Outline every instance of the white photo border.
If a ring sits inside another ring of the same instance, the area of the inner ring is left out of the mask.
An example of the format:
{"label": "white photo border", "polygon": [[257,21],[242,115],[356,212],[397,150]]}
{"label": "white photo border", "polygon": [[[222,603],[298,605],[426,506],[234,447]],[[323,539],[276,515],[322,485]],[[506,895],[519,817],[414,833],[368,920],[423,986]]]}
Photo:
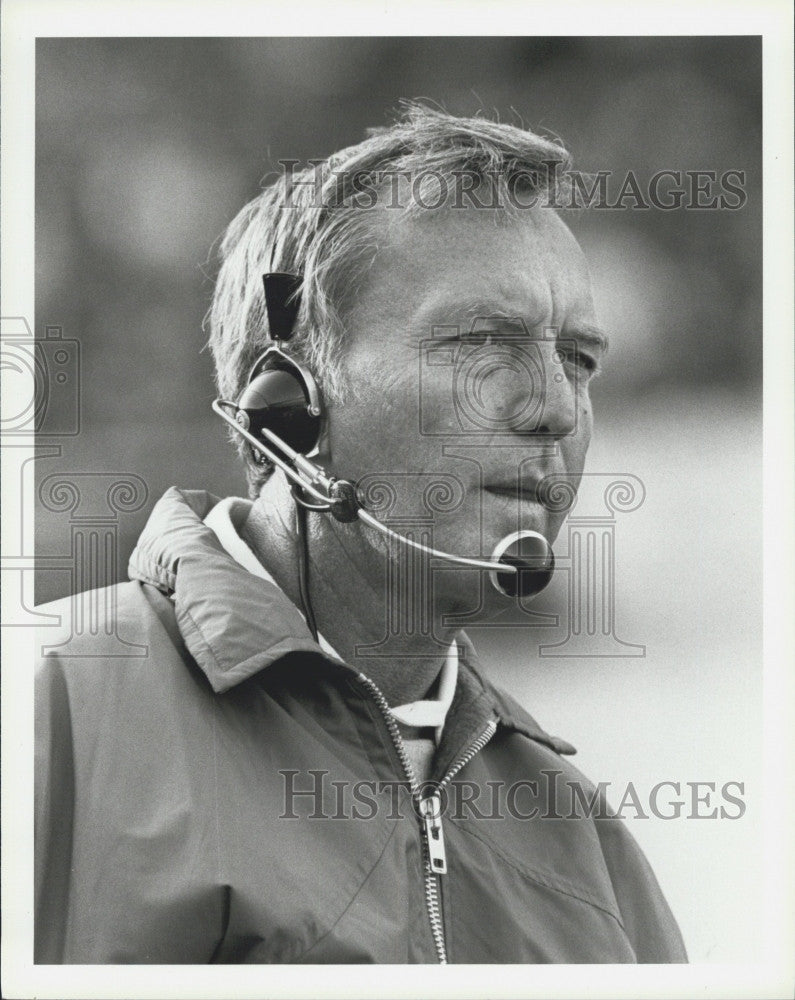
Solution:
{"label": "white photo border", "polygon": [[33,964],[32,751],[32,683],[33,639],[26,629],[3,630],[2,694],[3,993],[12,997],[347,997],[477,997],[790,997],[795,983],[793,886],[795,882],[793,804],[788,792],[793,786],[793,606],[793,479],[792,120],[792,11],[790,2],[748,2],[629,3],[394,2],[372,5],[354,2],[277,4],[228,0],[223,3],[176,0],[95,0],[4,0],[2,12],[2,316],[34,317],[34,195],[35,47],[36,37],[314,35],[570,35],[574,25],[577,35],[762,35],[764,62],[764,550],[765,664],[764,681],[765,793],[766,923],[766,960],[757,965],[619,966],[476,966],[426,967],[278,966],[265,973],[258,966],[37,966]]}

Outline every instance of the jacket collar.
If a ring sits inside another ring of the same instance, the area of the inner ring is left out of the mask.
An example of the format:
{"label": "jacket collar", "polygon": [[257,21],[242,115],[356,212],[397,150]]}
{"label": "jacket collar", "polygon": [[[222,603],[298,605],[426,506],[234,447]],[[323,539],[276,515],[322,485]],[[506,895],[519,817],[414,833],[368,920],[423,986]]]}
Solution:
{"label": "jacket collar", "polygon": [[[276,662],[289,652],[308,652],[325,658],[324,652],[314,640],[301,614],[278,586],[248,572],[224,550],[213,531],[202,522],[220,499],[205,491],[189,491],[170,488],[157,503],[129,560],[129,578],[154,586],[174,601],[177,624],[189,651],[217,693],[226,691]],[[483,677],[474,648],[463,632],[457,637],[462,651],[461,664],[473,677],[501,723],[561,753],[574,753],[572,746],[545,733],[512,698],[490,685]]]}

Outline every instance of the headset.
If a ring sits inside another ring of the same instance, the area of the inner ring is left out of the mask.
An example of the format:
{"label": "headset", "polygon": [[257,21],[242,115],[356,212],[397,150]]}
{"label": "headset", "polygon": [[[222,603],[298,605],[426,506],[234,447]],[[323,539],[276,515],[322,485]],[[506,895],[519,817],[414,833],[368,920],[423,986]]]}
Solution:
{"label": "headset", "polygon": [[555,562],[551,547],[542,534],[531,530],[517,531],[500,540],[488,560],[461,556],[428,547],[389,528],[366,509],[360,490],[353,481],[332,477],[313,459],[319,452],[324,426],[323,398],[312,373],[281,346],[292,337],[300,302],[302,279],[297,273],[273,272],[262,275],[271,343],[257,359],[250,372],[247,386],[237,402],[217,398],[212,405],[213,410],[249,444],[254,462],[269,463],[281,469],[290,482],[297,511],[301,557],[299,561],[299,583],[306,620],[314,636],[318,638],[306,584],[308,561],[306,511],[329,513],[340,522],[362,521],[402,545],[414,548],[444,561],[485,571],[495,589],[505,597],[531,598],[542,591],[552,579]]}

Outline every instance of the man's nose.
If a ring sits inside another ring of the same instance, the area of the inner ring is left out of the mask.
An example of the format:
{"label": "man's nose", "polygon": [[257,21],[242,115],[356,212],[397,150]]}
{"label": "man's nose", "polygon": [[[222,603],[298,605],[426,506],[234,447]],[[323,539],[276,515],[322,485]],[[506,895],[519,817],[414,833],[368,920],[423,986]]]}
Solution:
{"label": "man's nose", "polygon": [[557,439],[571,435],[576,430],[577,414],[576,385],[568,376],[561,357],[552,349],[545,358],[542,366],[543,372],[543,398],[540,403],[538,433]]}

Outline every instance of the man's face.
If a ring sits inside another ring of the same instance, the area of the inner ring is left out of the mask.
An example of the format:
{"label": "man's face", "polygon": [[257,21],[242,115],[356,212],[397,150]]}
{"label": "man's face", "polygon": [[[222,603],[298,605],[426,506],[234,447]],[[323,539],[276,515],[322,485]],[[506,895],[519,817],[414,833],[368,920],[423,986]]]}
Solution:
{"label": "man's face", "polygon": [[391,219],[385,210],[374,224],[387,233],[375,261],[362,280],[346,323],[344,366],[349,386],[345,402],[328,407],[328,454],[320,457],[333,474],[369,485],[377,514],[400,531],[424,532],[425,543],[461,555],[487,557],[500,539],[520,529],[530,528],[554,540],[566,512],[549,509],[535,491],[541,478],[562,473],[576,489],[581,476],[593,426],[588,383],[603,353],[594,336],[596,325],[587,267],[577,241],[552,210],[537,208],[516,219],[496,219],[493,212],[469,209]]}

